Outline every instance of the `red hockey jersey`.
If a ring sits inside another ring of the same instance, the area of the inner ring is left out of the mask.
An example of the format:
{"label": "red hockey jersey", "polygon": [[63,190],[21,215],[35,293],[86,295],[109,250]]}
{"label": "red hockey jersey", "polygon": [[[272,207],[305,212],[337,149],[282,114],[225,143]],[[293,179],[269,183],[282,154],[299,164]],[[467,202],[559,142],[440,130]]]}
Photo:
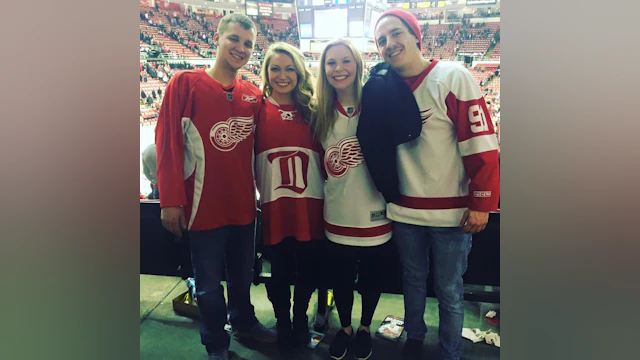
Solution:
{"label": "red hockey jersey", "polygon": [[398,171],[402,196],[400,200],[387,206],[387,216],[394,221],[424,226],[457,227],[465,210],[486,211],[497,210],[499,195],[499,178],[498,145],[493,125],[480,89],[471,74],[458,64],[434,60],[411,87],[422,116],[423,127],[420,137],[412,141],[398,146]]}
{"label": "red hockey jersey", "polygon": [[323,192],[324,180],[322,174],[322,149],[314,139],[309,125],[305,123],[294,105],[278,105],[272,98],[262,100],[261,110],[256,123],[255,147],[256,161],[256,183],[260,194],[264,245],[275,245],[286,237],[293,236],[299,241],[306,241],[324,238],[323,211]]}
{"label": "red hockey jersey", "polygon": [[254,220],[256,213],[255,190],[252,167],[253,153],[254,118],[259,108],[260,90],[248,82],[238,79],[226,89],[203,70],[188,70],[177,73],[167,85],[156,128],[157,164],[157,173],[161,207],[183,206],[188,230],[208,230],[227,225],[245,225]]}

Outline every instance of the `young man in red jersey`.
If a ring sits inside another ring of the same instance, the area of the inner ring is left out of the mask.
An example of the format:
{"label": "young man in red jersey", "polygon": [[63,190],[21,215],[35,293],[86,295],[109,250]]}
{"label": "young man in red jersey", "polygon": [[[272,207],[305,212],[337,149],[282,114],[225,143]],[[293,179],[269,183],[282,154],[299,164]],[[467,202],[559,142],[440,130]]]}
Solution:
{"label": "young man in red jersey", "polygon": [[[369,127],[358,131],[363,153],[368,164],[373,164],[380,153],[373,140],[390,143],[386,138],[403,139],[397,145],[392,143],[392,166],[396,167],[375,184],[392,184],[391,188],[379,189],[388,194],[387,217],[394,221],[393,232],[403,267],[403,285],[407,339],[403,351],[404,356],[413,359],[422,359],[422,344],[427,330],[424,321],[427,276],[429,269],[429,250],[432,254],[436,294],[438,298],[440,319],[439,328],[440,354],[442,360],[460,360],[462,341],[461,335],[464,314],[462,277],[467,268],[467,258],[471,248],[472,234],[483,230],[488,222],[489,212],[497,209],[499,197],[499,177],[498,148],[494,128],[479,86],[469,72],[457,63],[423,59],[420,49],[422,36],[415,16],[401,9],[391,9],[382,14],[375,28],[375,38],[378,50],[384,61],[385,72],[379,76],[376,68],[372,69],[371,79],[363,91],[363,109],[359,126]],[[400,99],[395,99],[389,89],[406,90],[410,91]],[[412,129],[413,124],[417,124],[419,132],[403,132],[396,129]],[[380,109],[375,109],[375,103],[384,103]],[[386,103],[374,99],[389,99]],[[405,118],[402,113],[413,114]],[[415,114],[408,111],[415,108]]]}
{"label": "young man in red jersey", "polygon": [[211,359],[227,359],[230,338],[224,328],[227,318],[227,308],[221,283],[225,274],[229,297],[230,322],[238,336],[247,336],[263,342],[276,342],[276,333],[259,324],[250,301],[250,289],[254,268],[254,222],[256,214],[256,203],[252,164],[254,120],[262,93],[255,86],[238,78],[238,70],[247,63],[253,51],[256,38],[256,26],[246,15],[232,14],[222,18],[214,38],[219,51],[214,66],[205,70],[189,70],[176,73],[167,86],[156,129],[157,161],[162,223],[166,229],[179,236],[185,231],[189,231],[197,300],[202,317],[201,340]]}

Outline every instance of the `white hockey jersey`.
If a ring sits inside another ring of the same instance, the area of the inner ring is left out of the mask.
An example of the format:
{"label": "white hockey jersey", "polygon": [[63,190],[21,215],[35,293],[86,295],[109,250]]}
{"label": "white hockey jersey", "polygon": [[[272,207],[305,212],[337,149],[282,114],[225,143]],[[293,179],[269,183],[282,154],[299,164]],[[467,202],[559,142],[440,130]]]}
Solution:
{"label": "white hockey jersey", "polygon": [[411,87],[421,112],[423,127],[420,137],[412,141],[398,146],[398,169],[401,197],[399,201],[387,205],[388,218],[404,223],[426,226],[457,227],[466,209],[485,212],[497,210],[499,195],[499,174],[498,145],[493,125],[479,86],[469,72],[458,64],[434,60]]}
{"label": "white hockey jersey", "polygon": [[386,216],[386,203],[382,195],[375,187],[365,163],[356,134],[359,117],[359,108],[350,117],[342,106],[337,102],[336,120],[333,129],[321,144],[325,152],[324,159],[325,168],[327,175],[327,182],[324,189],[325,201],[324,214],[326,235],[330,241],[344,245],[353,246],[375,246],[383,244],[392,237],[392,223]]}

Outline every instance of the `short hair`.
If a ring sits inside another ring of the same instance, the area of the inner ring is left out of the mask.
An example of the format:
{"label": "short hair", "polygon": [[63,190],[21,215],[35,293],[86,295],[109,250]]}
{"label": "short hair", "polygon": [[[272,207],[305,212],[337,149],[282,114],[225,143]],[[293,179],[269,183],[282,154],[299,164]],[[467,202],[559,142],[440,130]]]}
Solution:
{"label": "short hair", "polygon": [[233,13],[225,16],[221,19],[217,28],[217,32],[220,36],[226,31],[229,24],[233,23],[237,23],[241,25],[245,30],[252,30],[250,29],[256,30],[254,22],[247,16],[243,14],[237,13]]}

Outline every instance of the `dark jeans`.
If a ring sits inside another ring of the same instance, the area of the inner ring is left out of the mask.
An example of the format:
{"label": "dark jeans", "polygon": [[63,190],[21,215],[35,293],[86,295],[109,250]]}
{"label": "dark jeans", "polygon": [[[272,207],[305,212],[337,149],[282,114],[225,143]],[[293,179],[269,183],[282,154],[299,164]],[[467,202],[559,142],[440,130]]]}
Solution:
{"label": "dark jeans", "polygon": [[309,304],[310,297],[317,287],[324,287],[324,267],[322,255],[326,240],[322,239],[305,242],[298,241],[289,236],[276,245],[264,247],[265,253],[271,264],[271,277],[265,284],[269,300],[272,302],[276,319],[282,325],[290,324],[291,293],[290,286],[294,284],[293,314],[295,319],[305,319]]}
{"label": "dark jeans", "polygon": [[230,225],[204,231],[190,231],[192,264],[196,283],[196,293],[198,306],[201,314],[202,321],[201,332],[201,341],[209,353],[221,351],[229,348],[230,338],[228,334],[224,329],[227,319],[227,307],[224,296],[224,290],[221,284],[226,271],[226,279],[231,326],[242,331],[247,330],[258,322],[250,298],[250,287],[252,282],[255,253],[254,234],[254,222],[244,226]]}
{"label": "dark jeans", "polygon": [[357,277],[358,289],[362,297],[362,304],[361,325],[370,326],[378,302],[382,291],[382,280],[385,276],[385,259],[390,252],[394,251],[392,243],[389,241],[383,245],[368,247],[348,246],[330,242],[327,248],[328,256],[331,260],[331,275],[330,284],[334,290],[334,297],[342,328],[351,325],[351,321],[354,296],[355,282]]}
{"label": "dark jeans", "polygon": [[429,250],[432,254],[435,292],[439,303],[439,346],[442,360],[460,360],[462,345],[462,339],[461,334],[464,316],[463,296],[464,292],[462,277],[467,268],[467,260],[472,244],[472,238],[470,234],[464,234],[461,227],[431,227],[414,225],[395,222],[393,231],[403,268],[403,288],[405,307],[405,328],[407,332],[407,337],[422,341],[427,331],[424,319],[427,291],[427,278],[429,271]]}

